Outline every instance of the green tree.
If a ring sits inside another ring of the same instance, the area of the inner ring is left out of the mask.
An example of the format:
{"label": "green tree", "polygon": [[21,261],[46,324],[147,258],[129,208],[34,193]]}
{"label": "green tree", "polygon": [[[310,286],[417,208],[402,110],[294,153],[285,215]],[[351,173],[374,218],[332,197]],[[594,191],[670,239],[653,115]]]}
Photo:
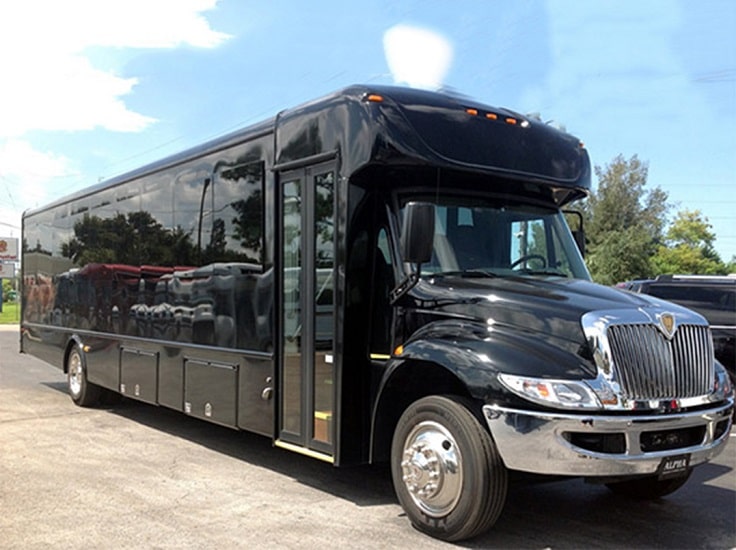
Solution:
{"label": "green tree", "polygon": [[726,271],[728,274],[732,274],[736,273],[736,256],[732,256],[731,260],[726,264]]}
{"label": "green tree", "polygon": [[656,270],[651,260],[663,238],[663,231],[668,210],[667,195],[659,186],[647,191],[648,165],[635,155],[628,160],[620,155],[604,168],[596,166],[595,171],[598,181],[597,188],[583,205],[582,210],[586,220],[586,232],[588,240],[587,262],[592,276],[597,282],[610,285],[624,280],[653,276]]}
{"label": "green tree", "polygon": [[14,291],[13,287],[13,283],[11,279],[2,279],[2,295],[3,301],[7,302],[10,301],[10,297],[13,295]]}
{"label": "green tree", "polygon": [[687,209],[679,212],[666,233],[664,243],[657,246],[657,252],[652,261],[658,274],[727,274],[727,268],[713,247],[716,237],[708,221],[699,210],[691,211]]}

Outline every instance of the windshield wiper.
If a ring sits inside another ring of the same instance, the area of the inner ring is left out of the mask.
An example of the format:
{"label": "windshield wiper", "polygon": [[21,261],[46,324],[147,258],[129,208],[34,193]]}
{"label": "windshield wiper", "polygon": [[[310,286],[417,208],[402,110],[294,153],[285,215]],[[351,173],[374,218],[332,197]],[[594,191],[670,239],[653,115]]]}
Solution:
{"label": "windshield wiper", "polygon": [[567,278],[570,277],[565,273],[560,271],[549,269],[536,270],[530,269],[520,269],[518,270],[514,270],[518,273],[526,275],[542,275],[555,276]]}
{"label": "windshield wiper", "polygon": [[449,277],[474,278],[494,278],[499,277],[499,275],[490,271],[478,269],[468,269],[464,270],[446,271],[436,273],[426,274],[427,277],[438,277],[436,278]]}

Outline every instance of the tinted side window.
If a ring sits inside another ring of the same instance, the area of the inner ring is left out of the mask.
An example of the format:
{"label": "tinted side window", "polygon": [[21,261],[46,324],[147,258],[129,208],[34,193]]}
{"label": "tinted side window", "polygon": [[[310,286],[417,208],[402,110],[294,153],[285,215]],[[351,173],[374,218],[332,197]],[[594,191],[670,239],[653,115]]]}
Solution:
{"label": "tinted side window", "polygon": [[239,261],[262,265],[264,261],[264,195],[263,190],[264,172],[262,163],[258,162],[230,167],[216,172],[211,191],[212,197],[212,226],[210,236],[209,253],[215,261]]}
{"label": "tinted side window", "polygon": [[[218,263],[246,263],[262,267],[264,258],[264,171],[262,162],[220,167],[213,173],[205,169],[193,168],[179,174],[174,191],[174,225],[170,231],[178,236],[176,242],[180,248],[178,256],[188,258],[187,262],[179,261],[179,265],[191,265],[202,266]],[[188,248],[192,254],[186,254]]]}
{"label": "tinted side window", "polygon": [[263,273],[264,237],[264,171],[262,162],[241,164],[222,162],[217,170],[204,160],[112,187],[26,218],[23,248],[25,307],[23,321],[167,340],[243,348],[263,348],[269,342],[258,335],[265,330],[258,324],[255,309],[256,293],[270,304],[271,278]]}
{"label": "tinted side window", "polygon": [[654,296],[667,300],[679,302],[686,302],[694,304],[700,304],[711,308],[724,310],[733,309],[735,289],[733,289],[694,285],[690,286],[664,285],[652,284],[649,289],[649,293]]}
{"label": "tinted side window", "polygon": [[722,326],[736,326],[736,288],[723,285],[715,286],[707,286],[694,284],[690,285],[676,285],[652,284],[649,288],[648,293],[659,298],[674,302],[696,311],[705,317],[711,325]]}
{"label": "tinted side window", "polygon": [[24,322],[52,324],[55,318],[55,303],[58,292],[55,282],[58,275],[74,267],[72,261],[68,258],[61,256],[61,244],[72,234],[71,221],[68,214],[69,209],[67,205],[61,205],[53,210],[45,211],[24,219],[23,242],[22,241],[23,257],[22,267],[23,273],[23,298],[24,302],[23,317]]}

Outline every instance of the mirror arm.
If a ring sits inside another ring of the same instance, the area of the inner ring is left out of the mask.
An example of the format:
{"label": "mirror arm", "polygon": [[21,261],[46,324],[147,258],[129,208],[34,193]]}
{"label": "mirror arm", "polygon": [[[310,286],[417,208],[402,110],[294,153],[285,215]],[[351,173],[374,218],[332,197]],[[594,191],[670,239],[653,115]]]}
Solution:
{"label": "mirror arm", "polygon": [[394,306],[396,302],[413,288],[414,288],[420,279],[421,269],[421,264],[417,264],[416,271],[411,273],[398,284],[397,287],[392,290],[390,294],[390,305]]}

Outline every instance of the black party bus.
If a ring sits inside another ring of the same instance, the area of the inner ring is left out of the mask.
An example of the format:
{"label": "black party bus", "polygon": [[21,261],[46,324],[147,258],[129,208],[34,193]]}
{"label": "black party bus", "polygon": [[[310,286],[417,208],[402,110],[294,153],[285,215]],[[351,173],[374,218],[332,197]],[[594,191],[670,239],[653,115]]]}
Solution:
{"label": "black party bus", "polygon": [[658,498],[682,487],[694,467],[715,457],[726,446],[732,422],[733,392],[726,372],[714,357],[711,330],[702,316],[666,301],[593,284],[584,263],[582,225],[563,208],[586,195],[591,186],[591,161],[579,139],[521,114],[452,95],[382,86],[355,86],[280,113],[273,118],[89,188],[23,215],[21,349],[64,369],[72,401],[86,408],[120,395],[225,426],[269,436],[275,446],[338,465],[389,462],[397,497],[412,524],[429,535],[451,541],[470,538],[490,528],[501,514],[511,479],[528,474],[581,477],[633,498]]}

